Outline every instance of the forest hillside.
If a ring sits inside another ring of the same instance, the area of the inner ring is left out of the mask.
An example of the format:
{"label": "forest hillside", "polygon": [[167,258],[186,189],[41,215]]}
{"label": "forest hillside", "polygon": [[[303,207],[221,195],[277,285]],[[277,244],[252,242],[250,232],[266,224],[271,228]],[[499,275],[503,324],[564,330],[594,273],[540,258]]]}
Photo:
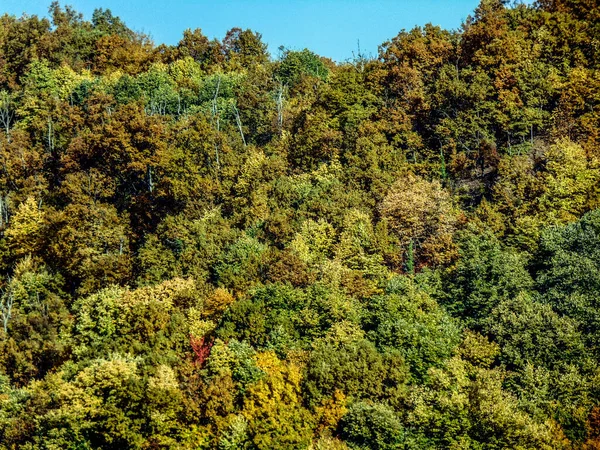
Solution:
{"label": "forest hillside", "polygon": [[403,32],[381,44],[378,56],[336,63],[307,49],[268,49],[257,31],[233,28],[220,40],[209,40],[200,29],[185,31],[177,46],[158,45],[103,8],[87,19],[71,7],[52,3],[47,18],[0,16],[0,449],[474,449],[600,449],[600,6],[596,0],[540,0],[530,5],[484,0],[457,31],[428,25]]}

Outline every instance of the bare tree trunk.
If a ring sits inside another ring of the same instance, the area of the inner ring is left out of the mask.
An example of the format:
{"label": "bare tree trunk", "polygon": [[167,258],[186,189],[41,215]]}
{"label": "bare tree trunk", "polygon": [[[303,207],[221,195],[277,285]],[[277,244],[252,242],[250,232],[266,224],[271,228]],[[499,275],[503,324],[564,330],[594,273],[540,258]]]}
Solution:
{"label": "bare tree trunk", "polygon": [[279,88],[277,94],[277,102],[278,122],[278,126],[280,135],[282,134],[283,128],[283,118],[284,120],[283,113],[284,85],[280,82]]}
{"label": "bare tree trunk", "polygon": [[153,181],[152,172],[153,174],[152,167],[149,165],[147,169],[147,176],[148,182],[147,180],[149,192],[152,193],[153,193],[154,184]]}
{"label": "bare tree trunk", "polygon": [[242,127],[241,117],[240,119],[239,111],[235,105],[234,106],[235,116],[237,125],[243,142],[244,147],[246,147],[247,146]]}
{"label": "bare tree trunk", "polygon": [[6,335],[8,328],[8,324],[12,315],[12,310],[14,302],[14,293],[11,287],[11,280],[9,279],[8,287],[6,291],[3,292],[0,298],[0,314],[2,321],[4,332]]}
{"label": "bare tree trunk", "polygon": [[47,139],[48,151],[52,154],[54,153],[55,147],[55,140],[54,135],[53,124],[51,119],[48,119],[48,135]]}
{"label": "bare tree trunk", "polygon": [[283,102],[284,98],[283,94],[286,86],[281,82],[279,84],[279,88],[277,91],[277,125],[279,128],[279,135],[283,134]]}
{"label": "bare tree trunk", "polygon": [[11,102],[9,94],[5,92],[0,92],[0,124],[5,130],[6,135],[9,142],[10,142],[10,126],[12,122],[14,114],[11,110]]}
{"label": "bare tree trunk", "polygon": [[532,123],[530,130],[530,141],[532,146],[533,146],[534,140],[534,128]]}
{"label": "bare tree trunk", "polygon": [[8,224],[8,206],[6,196],[4,196],[0,195],[0,228]]}

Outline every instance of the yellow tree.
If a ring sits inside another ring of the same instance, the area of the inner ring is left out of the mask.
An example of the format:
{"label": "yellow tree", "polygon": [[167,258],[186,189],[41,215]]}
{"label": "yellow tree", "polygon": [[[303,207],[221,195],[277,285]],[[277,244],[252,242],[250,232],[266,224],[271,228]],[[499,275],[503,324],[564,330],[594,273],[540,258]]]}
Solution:
{"label": "yellow tree", "polygon": [[244,403],[243,416],[248,420],[253,442],[258,449],[285,448],[297,448],[307,446],[312,437],[313,421],[310,412],[302,406],[301,385],[302,379],[301,368],[291,362],[280,361],[273,352],[266,352],[257,355],[257,366],[266,373],[265,377],[249,388]]}
{"label": "yellow tree", "polygon": [[406,262],[407,268],[410,272],[412,263],[418,266],[429,265],[436,266],[450,262],[456,257],[456,246],[453,240],[453,235],[459,224],[460,217],[459,211],[455,206],[450,195],[441,185],[438,181],[428,181],[412,174],[407,174],[396,181],[380,205],[379,209],[383,218],[388,220],[391,228],[398,236],[400,244],[406,253]]}

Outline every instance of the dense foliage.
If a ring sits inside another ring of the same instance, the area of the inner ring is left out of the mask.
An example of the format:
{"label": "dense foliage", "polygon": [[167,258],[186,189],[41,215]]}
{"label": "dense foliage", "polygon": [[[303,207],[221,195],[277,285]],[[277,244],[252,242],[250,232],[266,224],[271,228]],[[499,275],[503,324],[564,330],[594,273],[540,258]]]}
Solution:
{"label": "dense foliage", "polygon": [[379,55],[337,64],[310,51],[283,49],[273,58],[257,32],[233,28],[220,42],[188,29],[177,46],[154,45],[147,36],[134,32],[108,10],[97,9],[89,22],[71,8],[52,3],[49,18],[0,16],[0,449],[173,449],[600,449],[600,114],[600,8],[595,0],[547,0],[511,6],[500,0],[484,0],[458,31],[449,31],[430,25],[401,33],[381,46]]}

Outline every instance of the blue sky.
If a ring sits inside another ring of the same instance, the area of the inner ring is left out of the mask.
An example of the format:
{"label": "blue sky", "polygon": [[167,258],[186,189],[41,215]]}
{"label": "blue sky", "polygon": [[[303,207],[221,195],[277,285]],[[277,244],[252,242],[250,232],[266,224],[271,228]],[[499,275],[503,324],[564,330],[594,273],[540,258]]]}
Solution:
{"label": "blue sky", "polygon": [[[338,61],[342,61],[352,57],[359,40],[362,53],[376,55],[378,45],[393,37],[403,28],[407,29],[430,22],[448,29],[458,28],[467,15],[471,14],[479,2],[475,0],[313,0],[292,1],[280,0],[186,0],[180,1],[158,0],[69,0],[60,3],[72,5],[89,19],[93,10],[98,7],[107,8],[123,19],[130,28],[150,34],[155,43],[176,44],[186,28],[201,28],[209,38],[222,38],[228,29],[235,27],[248,28],[261,33],[272,55],[277,56],[280,44],[297,51],[305,48]],[[33,15],[46,15],[51,0],[0,0],[0,13],[6,12],[19,16],[24,12]]]}

